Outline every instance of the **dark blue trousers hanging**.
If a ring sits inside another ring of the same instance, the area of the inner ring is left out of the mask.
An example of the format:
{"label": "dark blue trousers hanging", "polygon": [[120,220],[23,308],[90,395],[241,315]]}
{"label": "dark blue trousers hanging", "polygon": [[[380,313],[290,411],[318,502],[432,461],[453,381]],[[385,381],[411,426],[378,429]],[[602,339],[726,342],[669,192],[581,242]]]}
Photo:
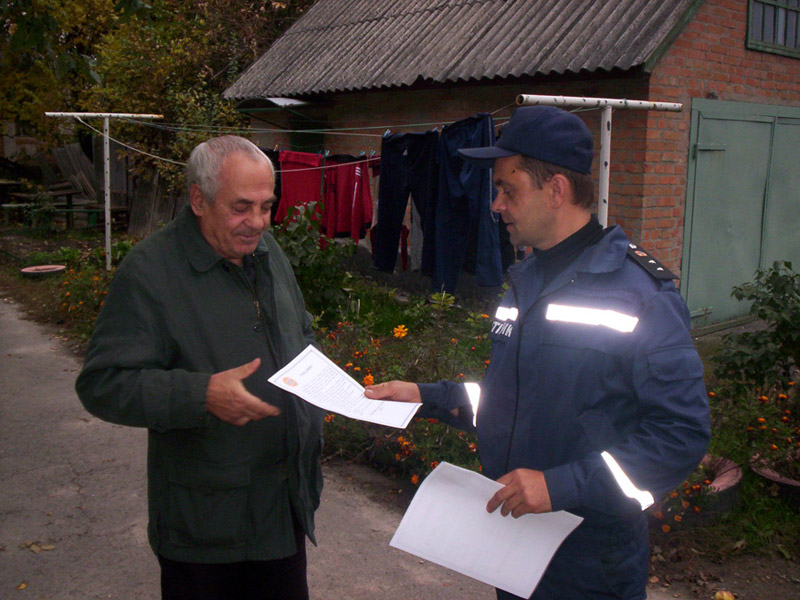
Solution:
{"label": "dark blue trousers hanging", "polygon": [[493,191],[490,169],[480,168],[464,161],[456,151],[461,148],[492,146],[495,140],[492,115],[482,113],[459,121],[444,128],[439,139],[439,193],[436,207],[435,262],[433,289],[454,293],[471,238],[475,246],[475,271],[477,284],[483,286],[500,286],[503,281],[497,216],[491,210]]}
{"label": "dark blue trousers hanging", "polygon": [[391,134],[382,139],[378,210],[378,217],[375,229],[375,244],[373,248],[373,264],[380,271],[393,272],[397,258],[400,233],[410,193],[421,218],[423,227],[422,272],[431,276],[433,269],[435,237],[433,233],[435,227],[437,182],[437,150],[438,134],[435,130],[422,133]]}

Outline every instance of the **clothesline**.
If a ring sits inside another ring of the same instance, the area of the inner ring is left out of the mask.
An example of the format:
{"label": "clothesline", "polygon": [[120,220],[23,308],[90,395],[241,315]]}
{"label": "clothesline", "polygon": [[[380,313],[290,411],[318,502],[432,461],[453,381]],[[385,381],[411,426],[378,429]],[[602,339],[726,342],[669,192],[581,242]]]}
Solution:
{"label": "clothesline", "polygon": [[[359,160],[351,161],[347,163],[337,163],[325,165],[318,167],[311,167],[307,168],[293,169],[286,172],[294,172],[329,169],[347,165],[367,163],[371,161],[375,161],[377,157],[373,156]],[[155,159],[160,160],[181,166],[185,166],[186,162],[181,162],[155,155],[129,145],[111,136],[108,136],[110,141],[113,141],[123,147]],[[103,132],[91,126],[80,118],[76,116],[75,118],[89,129],[103,136]],[[282,170],[275,168],[275,173],[282,173]]]}
{"label": "clothesline", "polygon": [[[235,133],[321,133],[329,135],[346,135],[383,138],[390,130],[410,128],[447,126],[455,121],[365,126],[341,128],[292,130],[288,129],[237,128],[233,127],[225,128],[202,125],[187,125],[156,123],[152,121],[143,121],[135,119],[123,119],[132,124],[179,132],[189,132],[194,131],[220,134]],[[162,161],[184,167],[186,163],[153,154],[135,147],[109,135],[110,140],[129,150]],[[90,125],[76,115],[76,120],[99,135],[105,135],[102,131]],[[352,131],[373,130],[385,129],[387,133],[381,134],[359,133],[347,133]],[[512,103],[492,111],[492,116],[516,105]],[[323,170],[332,166],[323,166],[292,170],[294,171],[311,170]],[[588,110],[597,110],[596,108],[577,109],[573,112],[582,112]],[[375,159],[371,157],[356,162],[365,163]],[[500,121],[506,120],[510,117],[502,117],[495,120]]]}

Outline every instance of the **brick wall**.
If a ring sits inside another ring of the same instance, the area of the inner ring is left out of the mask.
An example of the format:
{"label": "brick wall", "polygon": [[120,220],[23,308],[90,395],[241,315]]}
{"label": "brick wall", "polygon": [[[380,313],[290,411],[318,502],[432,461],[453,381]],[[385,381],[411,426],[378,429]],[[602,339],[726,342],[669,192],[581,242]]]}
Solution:
{"label": "brick wall", "polygon": [[679,269],[682,249],[692,98],[705,98],[729,101],[800,106],[800,60],[746,49],[748,0],[706,0],[688,25],[657,64],[650,77],[649,99],[684,103],[683,113],[647,113],[647,152],[643,170],[642,225],[640,233],[643,245],[651,247],[672,269]]}

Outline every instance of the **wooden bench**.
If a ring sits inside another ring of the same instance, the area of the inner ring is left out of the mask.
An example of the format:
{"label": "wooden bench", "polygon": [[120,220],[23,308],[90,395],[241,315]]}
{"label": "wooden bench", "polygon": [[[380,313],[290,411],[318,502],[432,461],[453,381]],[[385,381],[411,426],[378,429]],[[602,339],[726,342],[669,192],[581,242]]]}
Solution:
{"label": "wooden bench", "polygon": [[[73,227],[74,223],[72,216],[78,214],[86,215],[86,228],[101,227],[104,223],[104,208],[93,205],[88,205],[84,207],[66,208],[56,207],[53,212],[56,214],[61,214],[65,215],[68,227]],[[112,229],[127,229],[129,219],[130,209],[126,207],[110,207]]]}

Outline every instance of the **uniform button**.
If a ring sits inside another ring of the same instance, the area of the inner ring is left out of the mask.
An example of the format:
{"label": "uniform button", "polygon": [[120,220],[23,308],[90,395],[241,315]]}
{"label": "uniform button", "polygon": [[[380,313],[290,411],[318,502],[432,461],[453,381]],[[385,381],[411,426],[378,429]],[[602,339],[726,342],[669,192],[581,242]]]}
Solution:
{"label": "uniform button", "polygon": [[259,322],[253,326],[253,330],[256,332],[261,332],[263,329],[263,325]]}

